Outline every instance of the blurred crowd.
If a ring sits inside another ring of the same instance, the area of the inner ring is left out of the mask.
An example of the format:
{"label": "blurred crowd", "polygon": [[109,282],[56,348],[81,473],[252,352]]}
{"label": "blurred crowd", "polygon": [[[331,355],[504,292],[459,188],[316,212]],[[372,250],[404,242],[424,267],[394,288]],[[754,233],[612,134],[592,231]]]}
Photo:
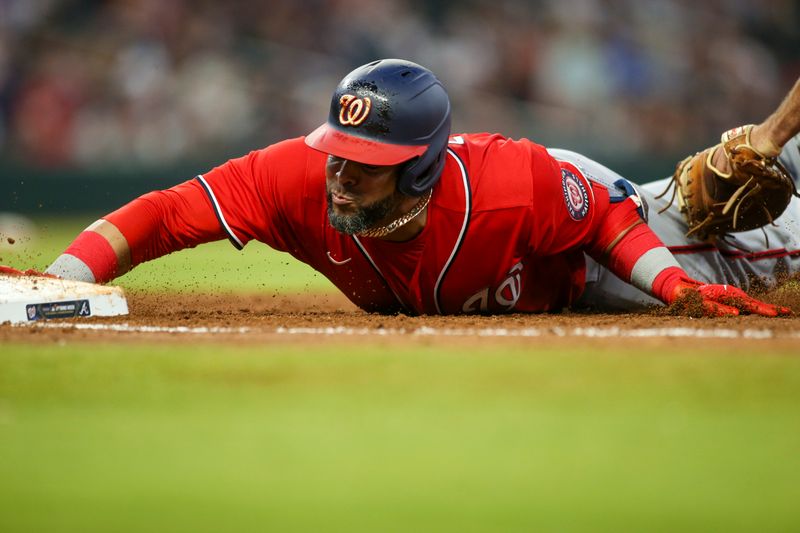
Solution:
{"label": "blurred crowd", "polygon": [[341,0],[106,0],[0,0],[0,157],[39,166],[80,168],[115,165],[157,165],[182,160],[228,158],[283,138],[305,134],[325,119],[331,91],[348,70],[377,57],[404,57],[429,67],[443,80],[455,103],[455,131],[497,131],[550,145],[575,148],[594,156],[683,153],[713,142],[724,128],[764,118],[800,74],[800,0],[706,0]]}

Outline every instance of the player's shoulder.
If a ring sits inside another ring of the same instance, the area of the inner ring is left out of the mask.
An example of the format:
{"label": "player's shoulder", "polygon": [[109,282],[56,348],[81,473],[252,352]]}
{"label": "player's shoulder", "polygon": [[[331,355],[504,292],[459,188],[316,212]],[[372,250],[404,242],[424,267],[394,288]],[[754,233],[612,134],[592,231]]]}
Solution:
{"label": "player's shoulder", "polygon": [[448,147],[466,163],[472,170],[479,169],[484,172],[490,169],[520,170],[545,164],[552,159],[548,154],[544,146],[525,138],[516,139],[495,133],[459,133],[451,136]]}
{"label": "player's shoulder", "polygon": [[252,183],[263,197],[271,197],[300,198],[324,184],[325,155],[306,146],[302,137],[282,141],[250,152],[240,157],[232,159],[212,170],[208,175],[217,175],[233,184],[239,182]]}
{"label": "player's shoulder", "polygon": [[303,190],[306,186],[306,181],[317,181],[324,180],[325,155],[307,146],[303,137],[298,137],[281,141],[250,152],[238,158],[229,160],[222,168],[227,169],[235,175],[253,180],[266,190],[279,184],[282,189]]}
{"label": "player's shoulder", "polygon": [[275,143],[255,151],[251,152],[250,156],[273,165],[299,165],[304,166],[309,163],[317,160],[324,161],[326,155],[307,146],[304,141],[304,137],[297,137]]}
{"label": "player's shoulder", "polygon": [[461,155],[469,154],[475,156],[480,156],[481,153],[491,148],[494,144],[504,142],[507,138],[499,134],[485,133],[460,133],[451,135],[449,139],[448,146],[451,150]]}
{"label": "player's shoulder", "polygon": [[472,198],[472,208],[474,212],[487,212],[530,205],[532,197],[532,188],[530,154],[525,142],[514,141],[500,134],[486,133],[459,133],[451,136],[449,142],[448,171],[443,179],[445,183],[460,184],[463,177],[468,184]]}
{"label": "player's shoulder", "polygon": [[482,190],[481,197],[490,203],[496,205],[497,197],[502,197],[500,203],[506,206],[527,204],[531,199],[535,181],[554,172],[554,160],[548,154],[544,147],[528,139],[515,139],[495,133],[464,133],[451,136],[449,146],[450,150],[459,160],[473,187]]}
{"label": "player's shoulder", "polygon": [[488,152],[499,150],[516,151],[544,150],[544,147],[527,138],[522,138],[516,139],[497,133],[480,132],[482,133],[459,133],[451,135],[448,146],[455,150],[468,150],[475,153]]}

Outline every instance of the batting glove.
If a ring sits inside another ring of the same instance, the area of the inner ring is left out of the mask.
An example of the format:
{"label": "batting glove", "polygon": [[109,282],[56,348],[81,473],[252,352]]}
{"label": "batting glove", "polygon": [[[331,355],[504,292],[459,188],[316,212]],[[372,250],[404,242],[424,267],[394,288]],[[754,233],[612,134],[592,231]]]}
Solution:
{"label": "batting glove", "polygon": [[766,303],[750,296],[742,290],[731,285],[703,284],[690,278],[681,278],[672,292],[673,298],[668,303],[673,303],[679,299],[684,299],[689,306],[695,298],[699,295],[699,302],[702,306],[703,312],[706,316],[720,317],[725,316],[736,316],[742,313],[753,314],[770,317],[791,315],[792,311],[787,307]]}

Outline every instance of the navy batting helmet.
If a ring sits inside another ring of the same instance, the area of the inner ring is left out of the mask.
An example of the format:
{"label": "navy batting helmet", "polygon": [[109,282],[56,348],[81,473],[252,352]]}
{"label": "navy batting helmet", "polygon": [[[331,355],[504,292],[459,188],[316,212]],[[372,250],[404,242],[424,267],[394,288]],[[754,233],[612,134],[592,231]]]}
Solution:
{"label": "navy batting helmet", "polygon": [[392,165],[404,163],[396,186],[402,193],[413,196],[421,195],[435,184],[443,171],[451,121],[450,102],[445,89],[432,72],[413,62],[395,59],[384,59],[361,66],[350,73],[340,82],[333,94],[328,121],[308,135],[305,141],[308,146],[331,155],[371,165]]}

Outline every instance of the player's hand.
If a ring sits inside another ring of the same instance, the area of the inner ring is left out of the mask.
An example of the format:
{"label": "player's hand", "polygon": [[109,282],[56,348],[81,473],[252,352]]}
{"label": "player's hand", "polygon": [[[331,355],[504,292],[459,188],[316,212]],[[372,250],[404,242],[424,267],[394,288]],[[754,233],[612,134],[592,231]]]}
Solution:
{"label": "player's hand", "polygon": [[50,278],[59,279],[58,276],[38,271],[34,269],[28,269],[24,271],[15,268],[10,266],[0,265],[0,274],[3,274],[17,276],[33,276],[46,277]]}
{"label": "player's hand", "polygon": [[754,314],[770,317],[791,315],[792,311],[787,307],[770,304],[759,300],[750,296],[742,290],[731,285],[703,284],[695,280],[683,278],[676,286],[672,303],[680,298],[688,302],[699,301],[705,315],[718,317],[723,316],[736,316],[741,313]]}

